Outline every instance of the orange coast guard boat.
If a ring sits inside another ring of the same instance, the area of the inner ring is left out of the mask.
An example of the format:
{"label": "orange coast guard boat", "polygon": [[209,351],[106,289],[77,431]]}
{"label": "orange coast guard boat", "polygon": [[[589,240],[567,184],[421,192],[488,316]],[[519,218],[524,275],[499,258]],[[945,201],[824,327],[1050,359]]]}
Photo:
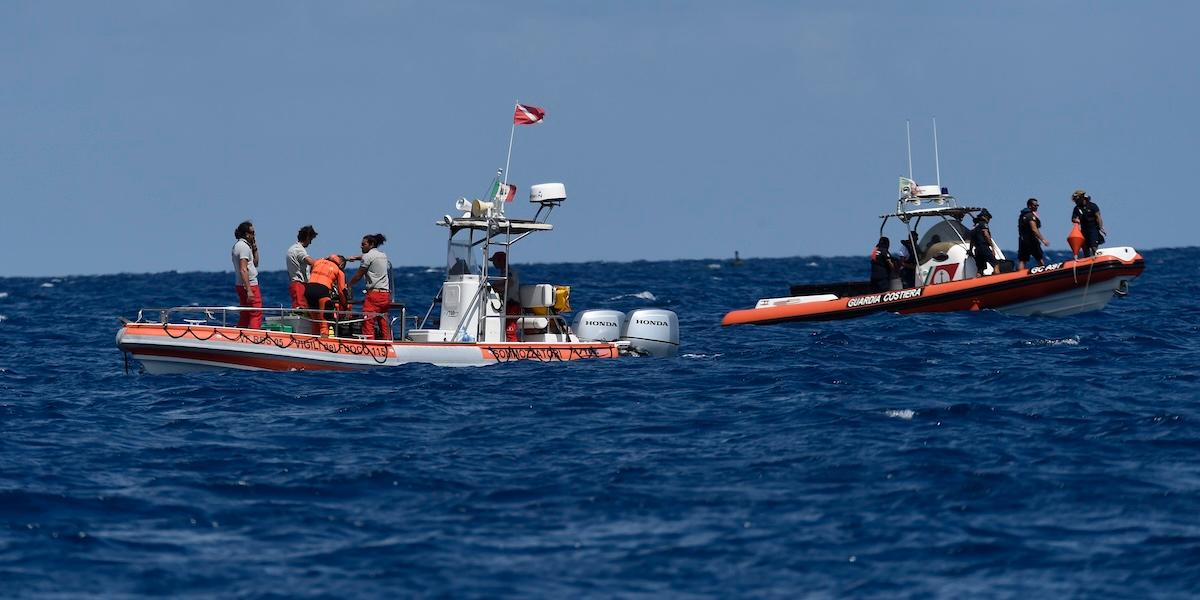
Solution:
{"label": "orange coast guard boat", "polygon": [[[543,283],[519,286],[519,310],[513,311],[517,298],[507,301],[499,294],[508,282],[517,283],[516,272],[489,266],[487,258],[502,250],[510,257],[512,246],[531,234],[552,231],[549,214],[567,198],[561,182],[531,186],[530,202],[538,207],[534,219],[524,220],[507,217],[503,207],[514,191],[497,172],[489,201],[459,199],[455,206],[463,213],[458,217],[445,216],[436,224],[449,229],[448,260],[445,280],[426,313],[411,327],[403,303],[390,305],[400,316],[386,315],[397,335],[393,340],[373,340],[357,334],[364,319],[379,316],[371,313],[338,313],[328,331],[314,331],[315,311],[288,309],[262,309],[266,317],[263,330],[229,326],[246,307],[182,307],[140,310],[135,320],[125,320],[116,337],[116,346],[150,373],[172,373],[224,369],[267,370],[361,370],[415,363],[449,366],[480,366],[517,361],[562,362],[589,359],[611,359],[626,356],[673,356],[679,349],[678,317],[672,311],[645,307],[625,313],[613,310],[588,310],[577,313],[570,324],[569,287]],[[509,341],[513,330],[519,332],[518,341]]]}
{"label": "orange coast guard boat", "polygon": [[[791,296],[761,299],[754,308],[730,311],[722,320],[722,325],[761,324],[855,318],[879,312],[911,313],[991,309],[1021,315],[1064,316],[1103,309],[1114,296],[1126,296],[1130,282],[1144,271],[1144,258],[1131,247],[1100,248],[1095,255],[1017,271],[993,240],[992,250],[998,262],[987,266],[979,278],[970,249],[970,231],[962,222],[963,216],[976,216],[985,208],[963,207],[942,186],[919,186],[909,178],[901,178],[901,195],[894,213],[882,215],[881,235],[889,219],[895,218],[906,226],[908,239],[913,240],[918,250],[915,285],[906,289],[894,278],[888,291],[872,291],[867,281],[792,286]],[[933,224],[921,233],[918,228],[931,220]]]}

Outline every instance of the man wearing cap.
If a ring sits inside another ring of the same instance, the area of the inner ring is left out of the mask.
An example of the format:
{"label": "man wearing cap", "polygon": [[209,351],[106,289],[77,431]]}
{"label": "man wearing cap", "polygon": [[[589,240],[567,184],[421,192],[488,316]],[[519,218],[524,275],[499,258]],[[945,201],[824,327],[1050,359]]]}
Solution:
{"label": "man wearing cap", "polygon": [[992,248],[993,244],[989,226],[991,215],[987,209],[982,209],[974,218],[975,225],[971,232],[970,243],[970,252],[974,257],[977,270],[975,277],[981,277],[988,266],[997,264]]}
{"label": "man wearing cap", "polygon": [[306,308],[307,304],[305,296],[306,285],[309,278],[309,268],[317,262],[308,253],[306,249],[316,237],[317,233],[312,225],[305,225],[298,231],[297,242],[288,249],[286,256],[286,265],[289,276],[289,294],[292,301],[292,308]]}
{"label": "man wearing cap", "polygon": [[1040,232],[1041,221],[1037,211],[1040,202],[1035,198],[1028,198],[1026,208],[1021,210],[1018,220],[1018,263],[1022,269],[1027,268],[1027,262],[1031,259],[1036,259],[1038,266],[1044,266],[1044,254],[1039,244],[1049,247],[1049,243]]}
{"label": "man wearing cap", "polygon": [[1083,189],[1076,189],[1071,196],[1075,204],[1071,218],[1072,222],[1079,224],[1084,238],[1084,246],[1081,253],[1086,257],[1094,255],[1099,245],[1105,242],[1105,231],[1102,217],[1098,205],[1091,201],[1090,197]]}

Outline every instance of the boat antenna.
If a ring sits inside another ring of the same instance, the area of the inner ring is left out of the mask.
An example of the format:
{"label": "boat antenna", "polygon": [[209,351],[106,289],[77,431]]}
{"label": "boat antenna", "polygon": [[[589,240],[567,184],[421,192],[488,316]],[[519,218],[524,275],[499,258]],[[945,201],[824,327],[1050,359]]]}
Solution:
{"label": "boat antenna", "polygon": [[911,143],[911,133],[910,120],[906,119],[906,131],[908,166],[908,170],[909,180],[912,180],[913,177]]}
{"label": "boat antenna", "polygon": [[938,140],[936,122],[936,117],[933,117],[933,127],[935,146],[935,167],[937,179],[937,184],[940,192],[941,188],[940,181],[940,162],[938,152]]}

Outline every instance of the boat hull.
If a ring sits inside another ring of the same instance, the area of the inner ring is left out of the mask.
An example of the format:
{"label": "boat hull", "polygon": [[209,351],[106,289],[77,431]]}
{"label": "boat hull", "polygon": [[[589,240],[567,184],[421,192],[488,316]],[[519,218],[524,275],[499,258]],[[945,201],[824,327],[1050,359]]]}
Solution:
{"label": "boat hull", "polygon": [[788,303],[786,299],[780,304],[758,308],[731,311],[721,320],[724,326],[744,324],[770,324],[797,321],[816,321],[854,318],[881,312],[911,313],[993,309],[1016,314],[1062,316],[1102,309],[1116,292],[1123,292],[1131,281],[1144,271],[1144,258],[1131,248],[1104,249],[1098,256],[1056,263],[1023,271],[929,285],[924,287],[815,301]]}
{"label": "boat hull", "polygon": [[558,362],[591,359],[616,358],[621,354],[617,343],[599,342],[546,343],[440,343],[396,342],[322,337],[306,334],[268,331],[221,326],[170,323],[126,323],[116,336],[117,347],[141,363],[146,372],[154,374],[182,373],[226,369],[269,371],[313,370],[338,371],[366,370],[413,363],[424,363],[442,366],[479,366],[518,361]]}

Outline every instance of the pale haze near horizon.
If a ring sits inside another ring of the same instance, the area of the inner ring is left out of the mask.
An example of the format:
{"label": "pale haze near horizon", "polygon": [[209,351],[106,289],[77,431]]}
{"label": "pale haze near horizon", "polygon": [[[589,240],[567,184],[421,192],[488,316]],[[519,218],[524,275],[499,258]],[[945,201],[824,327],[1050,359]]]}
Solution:
{"label": "pale haze near horizon", "polygon": [[0,247],[8,257],[0,276],[231,270],[232,229],[245,218],[255,222],[264,270],[278,270],[299,226],[312,223],[320,233],[310,252],[354,254],[363,233],[383,232],[394,265],[443,265],[446,230],[433,225],[460,196],[479,197],[505,159],[514,100],[546,108],[545,123],[517,128],[510,177],[520,187],[510,215],[530,217],[529,184],[562,181],[570,198],[553,214],[556,231],[518,244],[513,262],[710,258],[867,254],[879,233],[879,215],[895,208],[897,177],[908,173],[904,121],[911,118],[914,177],[920,183],[935,183],[931,117],[937,118],[942,183],[965,204],[990,208],[994,235],[1004,248],[1016,248],[1015,215],[1030,195],[1041,199],[1043,227],[1054,248],[1066,248],[1071,190],[1084,187],[1102,208],[1110,244],[1144,249],[1196,245],[1197,204],[1186,184],[1195,169],[1198,95],[1196,25],[1200,4],[1156,2],[519,3],[7,2],[0,5],[0,193],[4,200]]}

